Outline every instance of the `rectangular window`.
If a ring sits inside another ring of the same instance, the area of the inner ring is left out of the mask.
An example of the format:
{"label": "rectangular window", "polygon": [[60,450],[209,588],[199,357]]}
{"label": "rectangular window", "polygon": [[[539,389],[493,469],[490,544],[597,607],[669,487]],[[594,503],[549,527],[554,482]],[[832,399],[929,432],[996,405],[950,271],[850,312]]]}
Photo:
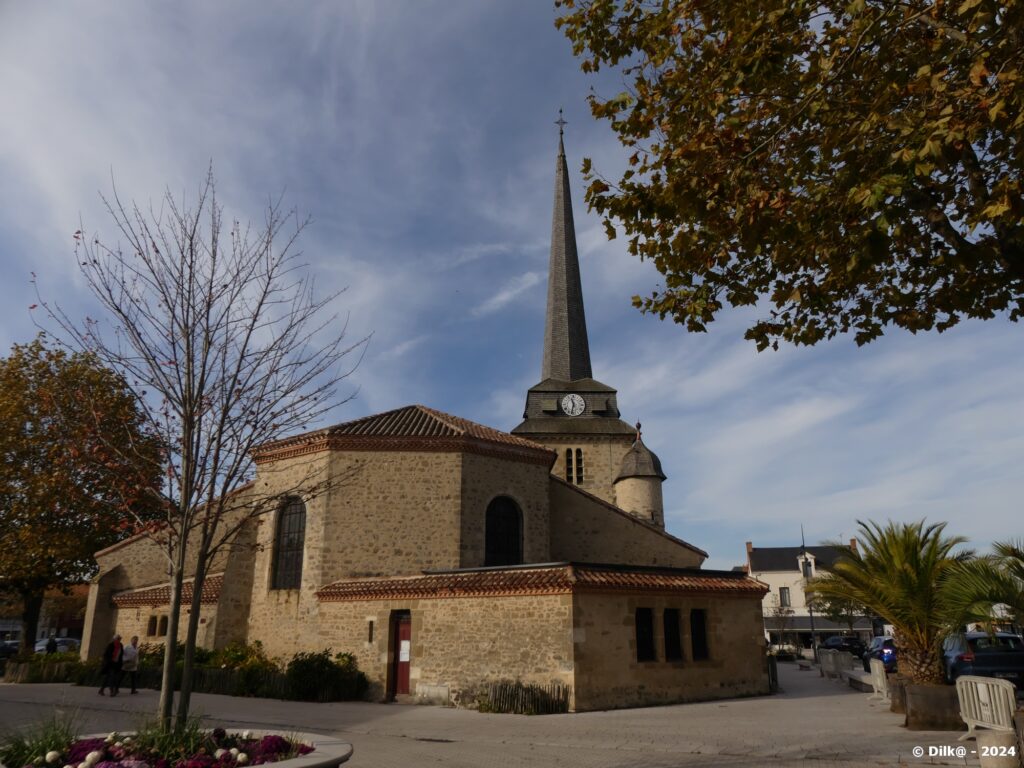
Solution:
{"label": "rectangular window", "polygon": [[575,455],[576,461],[576,465],[575,469],[576,475],[576,484],[583,484],[584,478],[583,453],[581,449],[576,449]]}
{"label": "rectangular window", "polygon": [[692,609],[690,614],[692,657],[695,660],[705,660],[709,658],[708,640],[707,633],[707,611],[704,609]]}
{"label": "rectangular window", "polygon": [[779,592],[779,603],[781,607],[791,607],[790,590],[788,587],[780,587]]}
{"label": "rectangular window", "polygon": [[370,620],[368,623],[368,642],[372,644],[374,637],[374,621]]}
{"label": "rectangular window", "polygon": [[683,656],[680,629],[680,611],[677,609],[665,609],[663,618],[664,630],[664,635],[665,661],[683,661]]}
{"label": "rectangular window", "polygon": [[572,483],[574,478],[573,467],[573,456],[572,449],[567,449],[565,453],[565,464],[566,482]]}
{"label": "rectangular window", "polygon": [[637,662],[652,661],[656,659],[654,643],[653,610],[649,608],[636,608],[635,622],[637,657]]}

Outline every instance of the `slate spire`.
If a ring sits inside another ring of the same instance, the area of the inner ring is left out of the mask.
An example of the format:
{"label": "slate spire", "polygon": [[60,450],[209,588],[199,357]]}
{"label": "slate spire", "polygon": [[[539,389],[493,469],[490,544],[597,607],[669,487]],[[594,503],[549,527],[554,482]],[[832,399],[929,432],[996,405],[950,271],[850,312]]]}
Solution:
{"label": "slate spire", "polygon": [[559,144],[555,175],[554,200],[542,372],[542,380],[551,379],[571,381],[592,377],[590,358],[570,193],[569,176],[562,137],[564,123],[560,109],[559,118]]}

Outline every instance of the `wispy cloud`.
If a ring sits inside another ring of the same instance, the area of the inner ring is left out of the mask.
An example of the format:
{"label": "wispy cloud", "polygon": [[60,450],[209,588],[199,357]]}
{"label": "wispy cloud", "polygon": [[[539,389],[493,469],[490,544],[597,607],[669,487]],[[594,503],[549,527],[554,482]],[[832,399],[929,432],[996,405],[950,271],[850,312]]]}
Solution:
{"label": "wispy cloud", "polygon": [[473,315],[479,317],[491,314],[503,308],[529,289],[541,282],[542,276],[539,272],[527,272],[510,280],[497,292],[471,310]]}

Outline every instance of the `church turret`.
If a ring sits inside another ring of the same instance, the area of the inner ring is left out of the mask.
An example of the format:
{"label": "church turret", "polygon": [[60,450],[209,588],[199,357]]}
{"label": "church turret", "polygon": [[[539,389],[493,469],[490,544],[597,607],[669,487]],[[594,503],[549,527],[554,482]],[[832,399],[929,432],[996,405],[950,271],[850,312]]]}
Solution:
{"label": "church turret", "polygon": [[619,471],[614,483],[616,505],[622,509],[664,528],[664,516],[662,490],[662,483],[666,478],[659,459],[655,453],[645,446],[642,440],[641,425],[637,422],[635,441],[623,457]]}
{"label": "church turret", "polygon": [[512,432],[554,449],[558,457],[551,472],[611,503],[615,501],[613,482],[623,453],[630,445],[634,430],[619,418],[615,389],[593,379],[570,192],[570,179],[563,138],[564,121],[560,112],[558,153],[556,158],[552,231],[541,381],[528,391],[523,421]]}

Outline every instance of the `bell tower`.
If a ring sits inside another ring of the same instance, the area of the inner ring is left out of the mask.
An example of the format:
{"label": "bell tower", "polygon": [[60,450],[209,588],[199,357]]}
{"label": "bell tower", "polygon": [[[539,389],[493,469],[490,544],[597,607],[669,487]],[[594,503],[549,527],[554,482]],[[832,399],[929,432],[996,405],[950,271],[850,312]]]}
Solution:
{"label": "bell tower", "polygon": [[553,474],[612,504],[616,503],[615,482],[620,473],[623,457],[634,443],[635,429],[620,419],[615,389],[594,379],[592,374],[570,192],[569,176],[563,141],[564,122],[560,111],[558,152],[556,160],[553,213],[545,328],[540,382],[528,390],[523,421],[511,431],[553,449],[557,455]]}

